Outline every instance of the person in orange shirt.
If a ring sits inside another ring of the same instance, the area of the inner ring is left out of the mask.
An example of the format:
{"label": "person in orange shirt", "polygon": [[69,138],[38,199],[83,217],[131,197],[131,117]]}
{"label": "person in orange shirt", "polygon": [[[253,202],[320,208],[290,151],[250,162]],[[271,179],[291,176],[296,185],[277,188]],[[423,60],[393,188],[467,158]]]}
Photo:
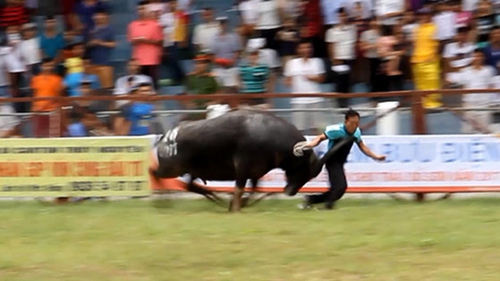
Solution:
{"label": "person in orange shirt", "polygon": [[[41,74],[34,76],[31,82],[31,87],[33,91],[33,97],[56,97],[60,96],[64,87],[62,78],[53,72],[55,65],[52,59],[47,58],[43,60],[41,67]],[[44,100],[42,101],[35,101],[32,105],[33,118],[33,122],[35,134],[35,137],[48,137],[49,135],[50,116],[46,114],[56,109],[59,105],[58,101],[50,100]]]}

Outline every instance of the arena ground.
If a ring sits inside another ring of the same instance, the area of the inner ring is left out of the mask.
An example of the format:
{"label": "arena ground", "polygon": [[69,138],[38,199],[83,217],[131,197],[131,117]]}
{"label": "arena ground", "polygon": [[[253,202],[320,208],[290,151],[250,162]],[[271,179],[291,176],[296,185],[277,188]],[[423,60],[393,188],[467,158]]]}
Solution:
{"label": "arena ground", "polygon": [[36,202],[0,201],[0,280],[18,281],[25,280],[91,280],[95,281],[160,280],[374,280],[427,280],[497,280],[500,273],[500,198],[480,199],[476,198],[423,203],[360,199],[344,199],[335,211],[301,211],[294,208],[298,200],[269,200],[246,210],[241,214],[229,214],[223,209],[203,200],[188,200],[89,202],[77,205],[49,206]]}

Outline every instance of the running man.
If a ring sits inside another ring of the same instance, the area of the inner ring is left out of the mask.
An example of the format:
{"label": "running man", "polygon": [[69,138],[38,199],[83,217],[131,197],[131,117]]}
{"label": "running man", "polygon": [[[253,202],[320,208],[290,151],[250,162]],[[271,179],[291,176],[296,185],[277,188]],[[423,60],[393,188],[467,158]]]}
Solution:
{"label": "running man", "polygon": [[352,146],[355,142],[363,153],[369,157],[377,161],[385,161],[386,156],[376,154],[369,149],[364,143],[361,138],[361,132],[359,128],[360,116],[358,112],[351,109],[345,114],[345,119],[344,123],[327,126],[323,134],[319,135],[313,140],[304,145],[304,149],[311,149],[317,146],[323,141],[328,139],[328,151],[343,140],[348,140],[348,142],[342,145],[325,164],[329,175],[330,189],[326,192],[321,194],[306,196],[304,202],[298,206],[301,209],[308,209],[314,204],[325,203],[325,209],[333,209],[335,202],[342,198],[347,188],[347,182],[344,170],[344,165],[346,162]]}

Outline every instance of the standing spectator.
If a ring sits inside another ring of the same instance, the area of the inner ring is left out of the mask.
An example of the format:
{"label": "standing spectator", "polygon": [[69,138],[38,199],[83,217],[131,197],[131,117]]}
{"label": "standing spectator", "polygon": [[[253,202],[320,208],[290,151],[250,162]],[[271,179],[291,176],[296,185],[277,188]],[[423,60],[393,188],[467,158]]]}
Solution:
{"label": "standing spectator", "polygon": [[[344,8],[339,8],[338,13],[339,23],[340,24],[328,30],[326,36],[326,42],[329,43],[329,50],[330,54],[329,57],[337,77],[336,81],[337,87],[336,91],[343,93],[350,93],[350,74],[353,61],[355,58],[355,45],[357,41],[357,31],[356,26],[348,23],[348,17]],[[348,103],[347,99],[341,99],[338,104],[342,107],[348,107]]]}
{"label": "standing spectator", "polygon": [[403,76],[405,82],[413,83],[413,77],[411,65],[410,61],[414,51],[414,37],[415,31],[418,26],[413,11],[409,10],[404,13],[402,20],[403,43],[406,47],[406,51],[402,58],[402,62]]}
{"label": "standing spectator", "polygon": [[500,66],[500,28],[499,26],[495,26],[492,31],[490,35],[489,45],[485,47],[486,64],[498,70]]}
{"label": "standing spectator", "polygon": [[[61,96],[63,88],[63,82],[61,77],[53,72],[55,67],[53,60],[49,58],[43,60],[41,68],[41,74],[34,76],[31,82],[31,89],[32,87],[34,97],[56,97]],[[49,135],[50,116],[42,113],[48,113],[54,110],[58,107],[58,102],[51,100],[45,100],[41,101],[36,101],[32,103],[32,112],[34,113],[33,118],[35,137],[48,137]]]}
{"label": "standing spectator", "polygon": [[290,17],[286,17],[284,22],[283,27],[284,28],[277,33],[277,39],[279,46],[279,53],[282,58],[282,64],[284,65],[295,55],[296,45],[299,40],[299,32],[296,27],[294,19]]}
{"label": "standing spectator", "polygon": [[[265,38],[253,38],[248,41],[247,48],[250,49],[259,49],[259,64],[266,65],[270,70],[269,85],[268,89],[272,92],[275,90],[276,82],[281,73],[281,69],[282,65],[279,59],[278,53],[274,49],[264,48],[265,44]],[[294,57],[296,52],[296,46],[294,52]]]}
{"label": "standing spectator", "polygon": [[444,47],[443,57],[445,61],[444,68],[446,75],[446,80],[452,81],[455,80],[452,76],[456,76],[461,70],[467,67],[472,63],[473,57],[473,53],[476,48],[475,44],[469,41],[469,27],[460,27],[458,31],[456,38],[456,42],[449,43]]}
{"label": "standing spectator", "polygon": [[0,97],[11,97],[10,88],[10,79],[7,68],[7,61],[10,50],[8,47],[4,46],[0,47]]}
{"label": "standing spectator", "polygon": [[[14,26],[8,26],[7,29],[7,44],[8,54],[6,57],[6,64],[10,79],[10,84],[11,88],[10,91],[13,97],[22,97],[22,93],[20,89],[22,87],[24,75],[26,71],[26,66],[23,57],[21,45],[22,41],[22,37],[18,31],[20,27]],[[27,103],[21,102],[17,102],[13,105],[17,112],[26,112],[30,110],[26,106]]]}
{"label": "standing spectator", "polygon": [[161,59],[163,40],[162,30],[161,27],[156,20],[152,19],[152,14],[147,12],[146,9],[147,1],[141,1],[138,5],[138,12],[139,18],[128,25],[128,40],[133,44],[133,54],[132,56],[138,60],[141,67],[141,73],[152,77],[156,87],[156,83],[158,80],[158,72]]}
{"label": "standing spectator", "polygon": [[[320,0],[299,0],[299,16],[297,19],[297,23],[299,27],[299,31],[301,39],[310,41],[315,46],[314,51],[314,57],[323,58],[328,57],[326,45],[324,43],[324,32],[328,29],[327,25],[323,26],[323,22],[322,11],[320,7]],[[334,3],[337,1],[325,1],[325,3]]]}
{"label": "standing spectator", "polygon": [[403,16],[405,10],[406,2],[405,0],[375,0],[375,11],[376,15],[380,20],[382,25],[388,25],[392,26],[396,24],[399,18]]}
{"label": "standing spectator", "polygon": [[89,41],[86,45],[90,48],[89,53],[93,67],[93,71],[98,77],[103,88],[113,88],[113,81],[114,71],[111,63],[112,51],[116,46],[114,30],[109,25],[109,15],[107,10],[102,9],[97,11],[96,12],[94,18],[96,25],[94,29],[90,32]]}
{"label": "standing spectator", "polygon": [[[270,71],[269,67],[264,64],[259,63],[259,49],[255,48],[248,50],[247,63],[243,65],[239,68],[239,82],[240,92],[243,93],[253,94],[271,92],[269,85],[269,81]],[[253,106],[258,106],[262,108],[270,108],[270,103],[265,99],[255,99],[251,101],[243,101]]]}
{"label": "standing spectator", "polygon": [[39,4],[38,5],[38,0],[25,0],[25,6],[29,14],[30,18],[30,20],[37,15]]}
{"label": "standing spectator", "polygon": [[[207,95],[216,94],[219,92],[220,88],[215,78],[210,71],[209,68],[210,59],[209,56],[202,54],[198,54],[194,60],[195,64],[193,72],[187,75],[185,87],[188,94],[201,95]],[[208,105],[217,103],[217,101],[211,100],[198,99],[191,101],[187,101],[184,104],[185,107],[189,109],[206,109]],[[202,119],[206,118],[204,114],[190,114],[187,118],[191,120]]]}
{"label": "standing spectator", "polygon": [[83,64],[83,71],[79,72],[71,73],[67,74],[64,80],[64,85],[67,87],[69,96],[74,97],[81,96],[80,87],[83,81],[90,81],[93,90],[96,90],[102,88],[99,82],[99,78],[95,75],[92,72],[91,60],[87,56],[82,60]]}
{"label": "standing spectator", "polygon": [[[5,98],[5,96],[0,96],[0,115],[0,130],[0,138],[8,138],[13,136],[17,134],[18,128],[21,122],[18,117],[14,115],[15,111],[11,103],[8,103],[1,100]],[[0,83],[2,82],[0,79]]]}
{"label": "standing spectator", "polygon": [[373,5],[373,1],[371,0],[359,0],[347,1],[343,0],[345,1],[343,5],[346,9],[348,13],[351,18],[355,18],[368,19],[372,18]]}
{"label": "standing spectator", "polygon": [[370,29],[362,33],[360,39],[360,48],[363,53],[364,57],[368,59],[369,63],[369,68],[370,74],[369,83],[371,88],[371,92],[377,92],[376,82],[380,63],[377,51],[377,41],[380,37],[378,22],[375,17],[370,20]]}
{"label": "standing spectator", "polygon": [[175,84],[182,84],[185,77],[185,73],[181,65],[179,51],[180,46],[187,46],[187,30],[186,32],[187,17],[183,12],[177,9],[177,1],[170,1],[167,6],[165,13],[161,14],[159,22],[163,29],[163,34],[164,38],[163,43],[163,64],[170,68],[173,78]]}
{"label": "standing spectator", "polygon": [[[460,74],[455,77],[455,81],[449,81],[461,84],[466,89],[487,89],[491,88],[493,79],[496,74],[495,69],[485,64],[485,58],[483,53],[479,48],[474,51],[472,66],[466,68],[460,71]],[[488,107],[491,103],[495,101],[495,94],[477,94],[471,93],[473,94],[464,94],[462,97],[462,107]],[[466,111],[464,117],[474,122],[483,128],[488,128],[491,124],[491,112],[485,111]],[[462,125],[462,133],[481,133],[477,130],[468,122],[464,122]]]}
{"label": "standing spectator", "polygon": [[[422,19],[422,23],[415,29],[414,46],[414,52],[411,60],[414,78],[415,88],[418,90],[436,90],[440,88],[440,69],[439,65],[440,57],[438,52],[439,42],[436,37],[436,26],[432,21],[431,11],[424,7],[420,12]],[[423,106],[426,108],[437,108],[442,106],[441,99],[441,95],[436,93],[437,94],[429,94],[423,98]]]}
{"label": "standing spectator", "polygon": [[[125,95],[131,92],[131,87],[134,85],[142,84],[144,83],[153,84],[153,80],[150,76],[144,75],[139,73],[140,67],[137,60],[133,58],[131,58],[128,63],[127,67],[128,75],[118,78],[115,84],[113,95]],[[117,108],[127,103],[127,100],[117,100],[115,104]],[[153,87],[153,91],[155,90]]]}
{"label": "standing spectator", "polygon": [[84,40],[88,41],[89,32],[94,29],[95,25],[94,18],[96,12],[104,9],[107,10],[108,8],[107,4],[100,0],[82,0],[79,2],[77,2],[74,8],[73,23],[78,33],[83,36]]}
{"label": "standing spectator", "polygon": [[495,14],[494,14],[489,0],[481,0],[478,2],[478,6],[475,17],[475,22],[477,37],[478,46],[482,48],[486,47],[489,37],[489,35],[494,26],[496,21]]}
{"label": "standing spectator", "polygon": [[40,42],[42,53],[43,58],[50,58],[57,65],[62,61],[63,57],[62,55],[64,47],[65,42],[62,33],[57,33],[56,26],[57,23],[55,18],[52,16],[47,16],[45,22],[45,28],[44,32],[40,35]]}
{"label": "standing spectator", "polygon": [[196,45],[197,52],[211,52],[212,45],[214,37],[219,33],[220,29],[219,23],[215,19],[213,13],[213,8],[204,8],[202,12],[202,17],[203,23],[198,24],[194,29],[192,42]]}
{"label": "standing spectator", "polygon": [[17,26],[18,27],[28,22],[28,13],[26,8],[23,3],[17,0],[6,0],[6,6],[0,9],[0,27],[5,28],[13,26]]}
{"label": "standing spectator", "polygon": [[452,41],[456,34],[456,27],[457,15],[452,9],[451,5],[447,3],[443,2],[439,2],[436,7],[437,11],[433,18],[433,22],[437,27],[437,37],[440,42],[439,53],[442,53],[444,46]]}
{"label": "standing spectator", "polygon": [[23,33],[23,40],[21,44],[22,54],[30,77],[39,73],[40,64],[41,62],[40,39],[37,35],[36,29],[36,25],[33,23],[29,23],[22,26]]}
{"label": "standing spectator", "polygon": [[277,0],[260,0],[257,6],[258,16],[258,20],[255,28],[259,33],[261,37],[266,39],[267,48],[278,50],[276,43],[276,33],[280,30],[283,16],[282,14],[282,10],[278,4]]}
{"label": "standing spectator", "polygon": [[238,9],[240,13],[240,20],[242,24],[242,34],[243,44],[246,45],[247,41],[255,35],[255,28],[257,23],[259,19],[259,14],[258,10],[259,0],[244,0],[239,3]]}
{"label": "standing spectator", "polygon": [[162,14],[166,12],[166,4],[161,1],[163,0],[149,0],[149,3],[147,7],[148,12],[153,13],[153,18],[155,19],[159,19]]}
{"label": "standing spectator", "polygon": [[[307,41],[302,41],[298,43],[297,52],[298,58],[290,60],[285,67],[284,73],[286,85],[291,88],[291,93],[321,93],[320,84],[325,80],[325,71],[323,61],[318,58],[312,58],[313,52],[313,45]],[[320,127],[320,123],[323,117],[321,113],[317,112],[294,112],[292,115],[293,124],[304,133],[309,133],[314,132]],[[291,100],[292,108],[296,110],[311,108],[324,108],[324,101],[322,98],[308,97],[302,98],[294,98]]]}
{"label": "standing spectator", "polygon": [[238,71],[237,65],[239,60],[241,49],[242,49],[240,37],[234,33],[228,31],[229,27],[228,28],[227,18],[222,17],[217,19],[220,23],[221,29],[218,35],[214,37],[213,50],[214,61],[216,65],[214,68],[214,72],[218,80],[220,85],[224,87],[226,93],[236,92]]}

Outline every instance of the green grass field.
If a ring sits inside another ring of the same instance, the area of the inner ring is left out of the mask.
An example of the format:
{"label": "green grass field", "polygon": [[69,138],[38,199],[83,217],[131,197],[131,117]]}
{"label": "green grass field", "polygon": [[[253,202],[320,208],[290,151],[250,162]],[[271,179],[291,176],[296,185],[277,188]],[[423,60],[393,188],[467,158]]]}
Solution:
{"label": "green grass field", "polygon": [[297,201],[266,201],[239,214],[228,214],[223,209],[208,202],[183,200],[171,202],[161,208],[148,201],[91,202],[70,206],[46,206],[33,202],[0,202],[0,280],[10,281],[81,280],[89,281],[166,280],[308,280],[402,280],[406,281],[459,280],[500,280],[500,199],[475,199],[423,203],[370,200],[343,200],[336,211],[300,211],[295,208]]}

